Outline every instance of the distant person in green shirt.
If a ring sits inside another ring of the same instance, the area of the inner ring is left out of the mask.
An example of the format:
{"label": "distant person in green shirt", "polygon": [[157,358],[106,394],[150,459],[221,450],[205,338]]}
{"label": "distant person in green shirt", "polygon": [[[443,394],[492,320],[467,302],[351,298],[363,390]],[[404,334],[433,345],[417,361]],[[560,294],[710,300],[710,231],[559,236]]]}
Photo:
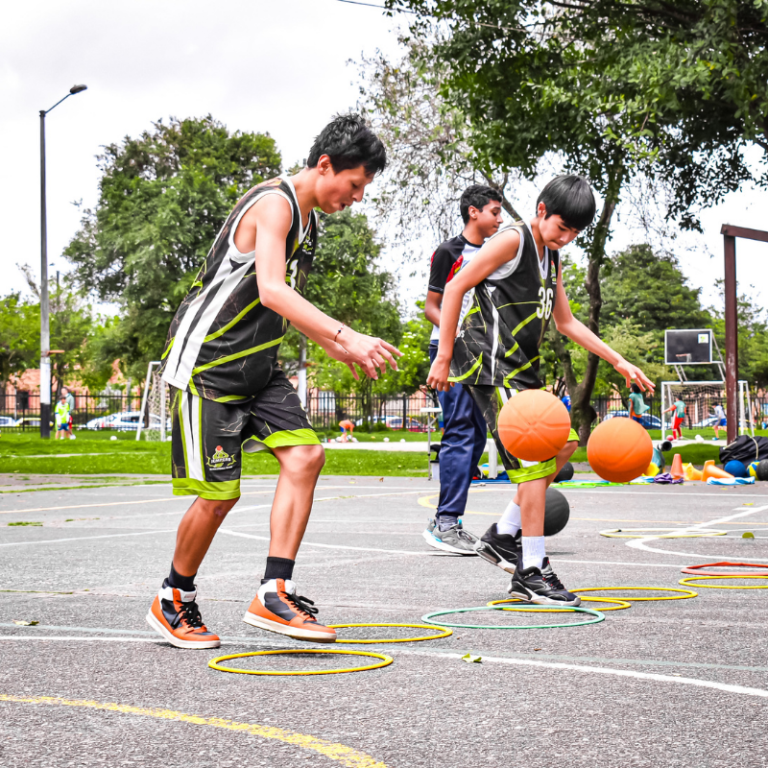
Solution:
{"label": "distant person in green shirt", "polygon": [[70,424],[71,418],[71,409],[67,400],[67,393],[62,391],[54,412],[56,425],[56,439],[67,439],[72,437]]}
{"label": "distant person in green shirt", "polygon": [[642,423],[641,418],[642,414],[649,410],[649,406],[645,404],[641,391],[638,385],[633,383],[631,387],[632,392],[629,396],[629,414],[631,418],[639,423]]}
{"label": "distant person in green shirt", "polygon": [[663,412],[667,413],[674,410],[673,425],[673,440],[682,439],[682,426],[685,416],[685,404],[681,397],[679,396],[671,406]]}

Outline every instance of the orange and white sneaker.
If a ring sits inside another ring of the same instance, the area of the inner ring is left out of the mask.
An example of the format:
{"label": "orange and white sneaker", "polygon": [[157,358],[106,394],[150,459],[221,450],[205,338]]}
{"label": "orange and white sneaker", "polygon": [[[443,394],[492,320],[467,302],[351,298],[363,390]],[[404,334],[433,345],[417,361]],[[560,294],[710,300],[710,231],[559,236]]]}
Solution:
{"label": "orange and white sneaker", "polygon": [[220,638],[205,627],[195,600],[197,594],[196,590],[187,592],[164,584],[154,600],[146,617],[148,624],[168,641],[173,646],[186,649],[207,649],[220,647]]}
{"label": "orange and white sneaker", "polygon": [[289,636],[295,639],[319,642],[335,642],[336,634],[334,630],[319,623],[314,617],[318,611],[311,600],[297,595],[295,585],[291,580],[271,579],[262,583],[256,596],[244,616],[243,621],[253,626],[269,631]]}

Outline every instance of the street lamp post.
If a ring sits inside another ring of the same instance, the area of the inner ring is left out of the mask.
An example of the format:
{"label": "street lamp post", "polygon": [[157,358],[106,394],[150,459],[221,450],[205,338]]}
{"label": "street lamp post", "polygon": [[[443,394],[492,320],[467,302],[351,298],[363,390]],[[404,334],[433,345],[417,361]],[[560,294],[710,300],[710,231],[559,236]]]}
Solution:
{"label": "street lamp post", "polygon": [[50,338],[47,246],[46,176],[45,145],[45,116],[69,96],[86,90],[88,86],[80,84],[72,87],[68,94],[47,110],[40,110],[40,143],[41,219],[41,278],[40,287],[41,333],[40,390],[40,437],[46,439],[50,437],[51,396]]}

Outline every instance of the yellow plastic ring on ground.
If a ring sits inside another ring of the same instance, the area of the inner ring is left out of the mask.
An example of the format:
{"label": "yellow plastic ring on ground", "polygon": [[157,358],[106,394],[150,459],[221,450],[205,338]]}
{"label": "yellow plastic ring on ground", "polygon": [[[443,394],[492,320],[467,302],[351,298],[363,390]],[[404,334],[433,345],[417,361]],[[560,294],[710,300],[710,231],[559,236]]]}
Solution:
{"label": "yellow plastic ring on ground", "polygon": [[[411,642],[424,641],[444,638],[453,634],[452,629],[444,627],[437,627],[441,633],[422,637],[416,637],[389,639],[356,639],[346,640],[337,638],[336,642],[346,644],[370,644]],[[385,623],[352,623],[348,624],[327,625],[333,629],[360,627],[390,627],[413,628],[425,629],[435,631],[435,626],[423,624]]]}
{"label": "yellow plastic ring on ground", "polygon": [[667,592],[684,593],[679,595],[662,597],[634,597],[622,596],[620,599],[627,602],[648,601],[677,600],[693,598],[699,595],[696,591],[673,588],[649,587],[599,587],[597,588],[592,588],[572,589],[571,592],[578,594],[584,592],[609,591],[623,591],[627,590],[638,591],[663,591]]}
{"label": "yellow plastic ring on ground", "polygon": [[[608,529],[599,532],[601,536],[609,538],[638,539],[652,537],[662,539],[693,538],[713,537],[726,535],[728,531],[716,529],[696,529],[674,528],[620,528],[618,529]],[[666,532],[664,533],[653,533],[655,532]]]}
{"label": "yellow plastic ring on ground", "polygon": [[[582,602],[598,602],[616,604],[614,607],[600,608],[600,612],[619,610],[631,608],[631,604],[627,601],[613,598],[582,597]],[[490,607],[501,604],[510,603],[521,603],[524,605],[531,605],[518,599],[513,598],[503,600],[489,601],[486,605]],[[529,612],[543,612],[547,611],[554,612],[567,612],[568,609],[531,609],[525,609]],[[521,611],[523,607],[507,607],[500,610],[513,611]]]}
{"label": "yellow plastic ring on ground", "polygon": [[682,579],[678,582],[683,585],[692,585],[701,588],[724,589],[768,589],[768,584],[764,585],[736,585],[732,586],[722,585],[707,585],[700,583],[693,584],[693,582],[698,582],[702,580],[727,579],[768,579],[767,575],[742,575],[734,574],[732,575],[704,576],[695,576]]}
{"label": "yellow plastic ring on ground", "polygon": [[[367,652],[347,650],[301,648],[297,649],[270,650],[226,655],[215,658],[209,661],[208,666],[213,669],[226,672],[244,674],[267,676],[298,676],[336,674],[371,670],[387,666],[393,662],[393,658],[382,654]],[[350,655],[363,656],[376,658],[382,660],[377,663],[366,666],[326,670],[266,671],[240,669],[221,666],[220,662],[226,661],[231,659],[258,656],[290,654],[298,653]]]}

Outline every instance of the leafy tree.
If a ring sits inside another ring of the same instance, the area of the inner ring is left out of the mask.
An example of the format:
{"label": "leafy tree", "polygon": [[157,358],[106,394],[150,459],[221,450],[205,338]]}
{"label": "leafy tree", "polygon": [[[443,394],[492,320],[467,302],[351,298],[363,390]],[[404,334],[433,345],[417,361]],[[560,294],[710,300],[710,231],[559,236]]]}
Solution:
{"label": "leafy tree", "polygon": [[[542,158],[557,156],[568,170],[588,176],[604,200],[596,223],[580,239],[588,258],[585,283],[588,295],[587,326],[599,335],[602,303],[600,272],[606,258],[614,212],[628,186],[640,173],[667,181],[674,189],[669,215],[680,216],[683,226],[696,227],[697,219],[691,208],[696,202],[712,203],[753,174],[741,155],[744,145],[758,135],[741,117],[748,97],[763,105],[768,61],[763,49],[764,9],[741,13],[745,4],[732,0],[682,0],[683,14],[673,19],[677,5],[653,0],[619,4],[608,0],[549,1],[545,0],[389,0],[388,6],[417,12],[411,35],[436,39],[423,63],[430,59],[450,62],[450,70],[441,85],[441,94],[467,117],[474,154],[484,166],[518,170],[533,179]],[[583,376],[571,392],[573,420],[584,441],[595,413],[589,403],[596,382],[599,358],[589,353]],[[719,43],[719,35],[727,36],[726,51],[746,53],[750,67],[748,75],[722,59],[706,59]],[[552,336],[558,357],[568,356],[563,340]],[[705,75],[714,60],[720,77]],[[713,121],[707,115],[713,98],[717,103]],[[695,69],[701,77],[690,82],[688,69]],[[439,24],[443,37],[434,35]]]}
{"label": "leafy tree", "polygon": [[606,260],[603,271],[601,285],[603,298],[602,319],[604,324],[610,326],[629,319],[644,332],[655,332],[657,340],[661,340],[662,332],[668,328],[691,328],[706,327],[710,321],[710,316],[700,305],[700,290],[689,287],[675,256],[670,253],[655,253],[648,244],[632,246]]}
{"label": "leafy tree", "polygon": [[267,134],[231,132],[210,116],[200,119],[159,121],[137,138],[128,137],[120,144],[109,144],[97,161],[102,174],[99,200],[94,210],[84,210],[81,228],[64,253],[73,264],[78,284],[95,294],[99,299],[116,303],[120,308],[120,321],[110,329],[110,340],[128,376],[143,377],[147,361],[160,356],[171,320],[231,208],[249,187],[281,172],[281,158],[273,139]]}
{"label": "leafy tree", "polygon": [[30,302],[24,298],[17,292],[12,292],[0,299],[0,392],[4,393],[10,379],[22,375],[26,369],[38,367],[40,354],[40,319],[39,304]]}

